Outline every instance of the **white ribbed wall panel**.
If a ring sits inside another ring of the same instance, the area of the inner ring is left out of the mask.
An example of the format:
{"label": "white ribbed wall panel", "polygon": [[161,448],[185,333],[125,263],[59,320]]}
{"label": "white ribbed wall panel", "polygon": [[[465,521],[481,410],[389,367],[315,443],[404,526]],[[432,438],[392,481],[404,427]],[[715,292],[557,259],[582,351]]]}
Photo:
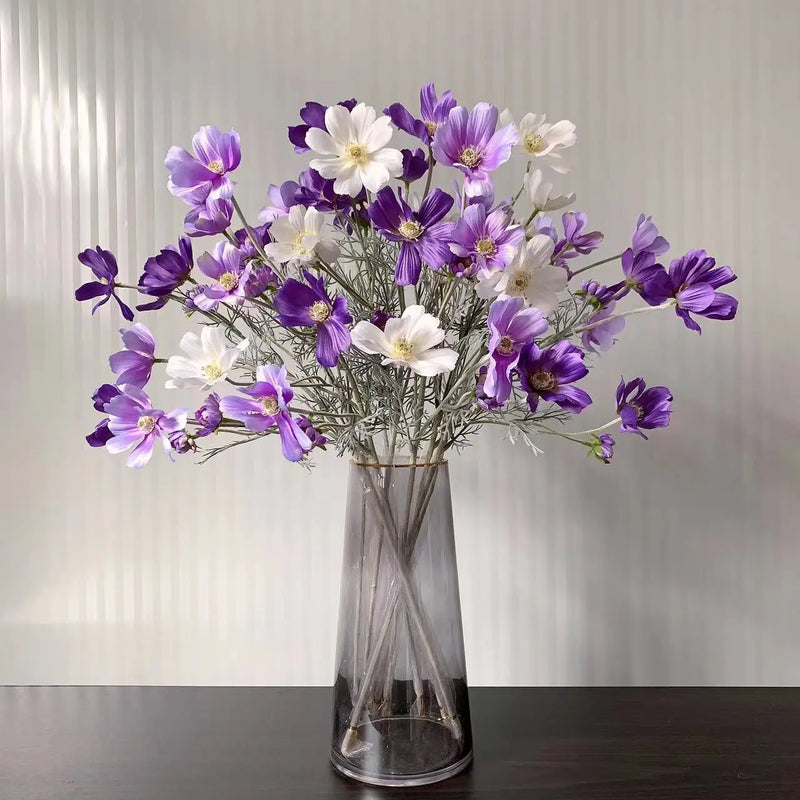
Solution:
{"label": "white ribbed wall panel", "polygon": [[[596,403],[582,417],[581,428],[607,420],[620,372],[670,386],[676,397],[673,425],[645,442],[621,435],[614,466],[604,467],[562,441],[546,441],[541,458],[487,433],[452,466],[468,666],[472,684],[800,684],[800,455],[797,283],[800,243],[797,221],[800,4],[786,0],[484,2],[340,2],[0,0],[0,113],[2,176],[0,243],[2,479],[0,486],[0,683],[327,684],[332,678],[346,469],[330,455],[310,475],[283,462],[273,440],[233,451],[203,467],[157,457],[140,473],[82,442],[97,419],[87,397],[108,375],[104,358],[117,348],[121,316],[109,305],[94,317],[70,295],[88,273],[74,259],[79,250],[99,243],[118,253],[123,276],[133,282],[145,258],[176,238],[185,208],[165,190],[164,153],[206,123],[239,129],[244,147],[238,194],[254,217],[267,184],[296,176],[308,161],[294,154],[284,135],[304,101],[358,97],[380,108],[394,100],[415,104],[418,87],[432,78],[468,105],[485,98],[520,115],[529,109],[575,120],[580,135],[567,180],[593,224],[607,233],[607,255],[627,240],[639,211],[651,212],[677,252],[702,245],[739,274],[740,315],[733,324],[707,322],[699,338],[673,317],[640,316],[588,381]],[[150,319],[162,354],[173,353],[185,321],[165,314]],[[156,386],[155,399],[175,402]]]}

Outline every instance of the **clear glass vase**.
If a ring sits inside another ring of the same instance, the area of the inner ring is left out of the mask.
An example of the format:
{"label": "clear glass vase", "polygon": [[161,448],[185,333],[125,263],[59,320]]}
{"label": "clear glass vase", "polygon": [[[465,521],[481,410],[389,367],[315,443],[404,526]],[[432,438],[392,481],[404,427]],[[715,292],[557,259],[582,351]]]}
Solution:
{"label": "clear glass vase", "polygon": [[339,772],[362,782],[386,786],[420,785],[439,781],[458,773],[472,761],[472,744],[448,468],[446,463],[353,463],[350,468],[342,576],[333,718],[332,763]]}

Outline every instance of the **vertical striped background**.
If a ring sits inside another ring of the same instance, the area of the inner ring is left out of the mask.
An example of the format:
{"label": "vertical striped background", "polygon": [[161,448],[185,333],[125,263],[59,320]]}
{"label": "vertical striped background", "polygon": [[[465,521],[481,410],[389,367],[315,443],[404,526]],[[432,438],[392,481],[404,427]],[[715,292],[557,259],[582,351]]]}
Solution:
{"label": "vertical striped background", "polygon": [[[800,249],[797,221],[800,4],[786,0],[623,0],[539,2],[340,2],[0,0],[0,116],[2,172],[0,243],[2,479],[0,489],[0,683],[185,683],[326,684],[332,677],[345,479],[344,465],[324,456],[311,476],[284,463],[273,444],[237,449],[202,468],[157,457],[142,473],[85,446],[81,438],[97,420],[86,398],[108,375],[104,358],[117,347],[120,316],[109,306],[93,317],[69,298],[84,276],[74,253],[99,243],[117,252],[123,276],[133,282],[145,258],[176,237],[184,209],[165,189],[164,152],[206,123],[240,130],[244,154],[237,193],[255,216],[267,184],[295,176],[307,163],[286,143],[285,130],[307,98],[330,102],[354,95],[380,108],[397,99],[413,106],[419,86],[432,78],[467,105],[486,98],[520,116],[529,109],[576,121],[580,137],[565,182],[609,239],[608,255],[627,240],[639,211],[651,212],[677,252],[701,245],[737,271],[741,312],[735,324],[707,323],[700,338],[672,318],[640,315],[588,382],[596,403],[583,415],[581,428],[608,420],[619,373],[670,386],[676,397],[673,426],[645,441],[622,436],[614,466],[602,467],[565,443],[546,441],[541,458],[487,433],[452,466],[468,665],[473,684],[775,684],[800,682],[800,494],[797,274]],[[174,352],[184,321],[166,314],[151,320],[162,356]],[[156,386],[154,399],[172,403]]]}

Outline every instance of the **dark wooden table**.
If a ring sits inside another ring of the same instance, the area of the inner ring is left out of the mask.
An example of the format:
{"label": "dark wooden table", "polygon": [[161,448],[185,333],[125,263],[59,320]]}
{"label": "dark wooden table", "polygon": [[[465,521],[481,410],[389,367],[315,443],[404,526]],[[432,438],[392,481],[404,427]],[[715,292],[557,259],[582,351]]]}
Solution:
{"label": "dark wooden table", "polygon": [[328,764],[330,690],[287,688],[0,687],[0,799],[5,800],[216,800],[437,797],[545,800],[694,800],[698,798],[758,800],[800,798],[800,689],[471,689],[476,762],[467,772],[447,782],[420,789],[381,790],[353,783],[335,775]]}

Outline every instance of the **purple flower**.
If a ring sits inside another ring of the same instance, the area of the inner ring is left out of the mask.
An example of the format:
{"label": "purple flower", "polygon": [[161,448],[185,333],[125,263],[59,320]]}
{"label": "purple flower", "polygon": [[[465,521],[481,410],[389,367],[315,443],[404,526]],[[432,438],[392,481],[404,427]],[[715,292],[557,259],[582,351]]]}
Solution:
{"label": "purple flower", "polygon": [[449,113],[456,105],[456,101],[449,90],[444,92],[441,97],[437,99],[434,83],[428,83],[420,89],[420,96],[421,118],[417,120],[401,103],[394,103],[382,112],[388,114],[396,127],[419,139],[425,144],[430,145],[439,128],[447,119]]}
{"label": "purple flower", "polygon": [[206,287],[198,286],[193,286],[187,290],[183,308],[184,312],[189,315],[194,312],[200,310],[194,301],[197,296],[203,294],[204,288]]}
{"label": "purple flower", "polygon": [[576,294],[584,297],[587,303],[597,310],[601,310],[610,304],[615,298],[617,293],[621,287],[621,283],[610,287],[600,284],[595,281],[584,281]]}
{"label": "purple flower", "polygon": [[304,432],[311,442],[311,449],[316,448],[324,450],[328,440],[324,435],[317,430],[311,422],[304,416],[301,415],[297,417],[297,423],[300,429]]}
{"label": "purple flower", "polygon": [[613,455],[615,441],[611,435],[605,434],[598,436],[595,434],[589,446],[589,454],[606,464],[609,464]]}
{"label": "purple flower", "polygon": [[490,332],[489,347],[490,358],[483,391],[486,396],[493,397],[501,404],[507,401],[512,391],[511,374],[519,361],[521,350],[537,336],[543,334],[549,325],[538,308],[524,308],[524,300],[521,296],[503,299],[499,299],[492,303],[488,315],[487,324]]}
{"label": "purple flower", "polygon": [[657,306],[664,302],[671,294],[671,284],[666,271],[662,265],[655,263],[655,256],[650,252],[645,250],[634,255],[632,249],[629,248],[622,253],[621,259],[622,269],[626,277],[623,290],[618,297],[624,296],[631,289],[635,290],[650,306]]}
{"label": "purple flower", "polygon": [[195,435],[198,437],[205,437],[215,432],[219,426],[222,420],[222,414],[220,410],[220,397],[215,393],[211,393],[206,398],[203,404],[195,413],[195,419],[198,424]]}
{"label": "purple flower", "polygon": [[604,235],[598,231],[583,232],[588,223],[587,213],[581,212],[567,212],[562,215],[562,222],[564,230],[564,237],[556,243],[553,256],[555,263],[565,266],[566,260],[582,255],[586,255],[597,249],[604,239]]}
{"label": "purple flower", "polygon": [[251,275],[251,267],[245,264],[240,250],[228,242],[217,242],[212,255],[206,252],[198,258],[197,266],[205,275],[215,280],[214,286],[206,286],[192,298],[194,306],[205,311],[215,309],[220,302],[235,305],[241,304],[246,294],[246,287]]}
{"label": "purple flower", "polygon": [[126,384],[141,388],[147,384],[150,378],[154,359],[155,342],[150,330],[140,322],[127,329],[120,329],[124,349],[111,355],[109,359],[109,364],[112,372],[118,375],[116,385]]}
{"label": "purple flower", "polygon": [[96,425],[94,430],[85,437],[87,443],[92,447],[103,447],[115,435],[108,429],[109,419],[105,418]]}
{"label": "purple flower", "polygon": [[669,269],[669,277],[671,284],[670,295],[676,299],[676,312],[683,320],[687,328],[701,332],[700,326],[690,317],[690,312],[712,319],[729,320],[735,317],[738,307],[738,301],[730,295],[715,291],[720,287],[733,282],[737,277],[728,266],[716,267],[715,259],[708,256],[705,250],[693,250],[671,263]]}
{"label": "purple flower", "polygon": [[518,142],[519,134],[514,125],[510,124],[495,132],[499,113],[495,107],[487,103],[478,103],[470,113],[461,105],[450,110],[447,119],[437,131],[433,144],[433,150],[436,160],[446,165],[457,167],[465,176],[465,191],[468,196],[484,194],[491,190],[491,181],[488,174],[510,158],[512,147]]}
{"label": "purple flower", "polygon": [[233,204],[230,200],[222,198],[209,199],[195,207],[184,218],[184,232],[191,237],[197,237],[215,235],[222,233],[230,226],[234,210]]}
{"label": "purple flower", "polygon": [[476,381],[475,394],[476,401],[479,406],[485,410],[493,411],[502,408],[504,404],[497,399],[486,394],[485,389],[485,384],[489,367],[483,366],[479,369]]}
{"label": "purple flower", "polygon": [[436,271],[449,260],[450,254],[448,243],[453,224],[440,222],[453,205],[452,196],[437,188],[425,198],[418,212],[414,212],[398,191],[397,195],[390,187],[384,187],[377,194],[374,202],[369,208],[369,216],[375,226],[386,239],[401,243],[395,270],[395,280],[398,285],[403,286],[416,284],[420,276],[423,261]]}
{"label": "purple flower", "polygon": [[[93,431],[84,438],[91,447],[103,447],[113,435],[108,427],[109,418],[105,418],[98,423]],[[99,411],[105,411],[106,404],[115,397],[121,394],[119,390],[116,386],[109,384],[104,384],[95,391],[92,397],[94,408]]]}
{"label": "purple flower", "polygon": [[586,325],[592,328],[582,331],[582,342],[584,349],[597,354],[610,349],[616,341],[616,337],[622,332],[625,326],[625,319],[621,317],[604,321],[613,316],[617,301],[611,300],[608,304],[586,320]]}
{"label": "purple flower", "polygon": [[386,311],[380,309],[376,309],[371,317],[369,321],[381,330],[384,330],[386,324],[391,317]]}
{"label": "purple flower", "polygon": [[147,259],[144,266],[144,271],[138,281],[139,293],[158,298],[152,302],[135,306],[138,311],[158,310],[167,303],[168,297],[174,290],[181,286],[188,277],[193,266],[192,241],[187,237],[181,237],[178,242],[178,246],[170,245],[161,250],[160,254]]}
{"label": "purple flower", "polygon": [[541,350],[532,342],[525,346],[520,355],[517,370],[523,390],[527,393],[529,407],[532,412],[536,411],[540,398],[546,401],[555,403],[568,412],[576,414],[592,403],[590,396],[584,391],[574,386],[569,385],[588,374],[588,370],[583,363],[584,354],[581,350],[567,341],[561,341],[551,347]]}
{"label": "purple flower", "polygon": [[[288,127],[288,138],[293,145],[296,153],[307,153],[310,149],[306,144],[306,135],[311,127],[327,131],[325,123],[325,113],[329,107],[309,100],[298,113],[305,124]],[[337,105],[345,106],[350,112],[357,104],[356,99],[352,98],[348,100],[340,101]]]}
{"label": "purple flower", "polygon": [[336,365],[339,355],[350,347],[351,341],[350,332],[345,326],[354,320],[348,312],[347,303],[344,297],[338,296],[332,301],[325,290],[323,279],[314,277],[311,272],[304,270],[303,275],[307,285],[293,278],[287,280],[275,296],[274,300],[279,322],[288,327],[315,327],[317,335],[316,356],[319,363],[325,367],[332,367]]}
{"label": "purple flower", "polygon": [[286,378],[286,368],[271,364],[257,367],[257,383],[239,390],[249,397],[230,396],[224,397],[219,402],[220,410],[227,416],[242,422],[249,431],[256,433],[262,433],[274,426],[278,428],[284,457],[291,461],[299,461],[313,446],[312,442],[289,412],[288,403],[293,399],[293,392]]}
{"label": "purple flower", "polygon": [[108,428],[114,436],[106,442],[106,449],[114,455],[134,447],[127,460],[127,465],[136,468],[142,467],[150,460],[155,440],[160,439],[166,452],[170,452],[172,448],[169,435],[184,428],[186,423],[186,409],[177,409],[167,413],[153,408],[149,398],[140,388],[128,385],[118,387],[122,393],[107,403],[105,409],[109,416]]}
{"label": "purple flower", "polygon": [[285,181],[279,186],[272,184],[268,187],[267,196],[270,204],[264,207],[259,211],[258,218],[261,223],[270,223],[279,217],[288,214],[290,208],[298,204],[296,196],[300,186],[296,181]]}
{"label": "purple flower", "polygon": [[234,184],[227,174],[237,168],[241,159],[239,134],[235,131],[223,133],[215,126],[204,126],[193,136],[192,143],[194,155],[182,148],[174,146],[169,149],[164,164],[171,171],[168,187],[172,194],[179,197],[192,206],[199,206],[209,199],[228,198],[232,197]]}
{"label": "purple flower", "polygon": [[626,383],[623,377],[616,391],[617,412],[622,421],[619,431],[635,433],[647,439],[641,429],[663,428],[669,425],[673,396],[666,387],[660,386],[646,388],[645,382],[641,377]]}
{"label": "purple flower", "polygon": [[636,228],[632,240],[632,248],[634,255],[644,252],[648,252],[655,256],[665,253],[669,248],[669,243],[664,237],[659,235],[658,229],[652,221],[652,217],[640,214],[636,224]]}
{"label": "purple flower", "polygon": [[455,255],[463,258],[468,257],[474,259],[478,269],[490,272],[502,269],[511,262],[519,246],[524,240],[524,229],[518,225],[511,225],[512,218],[510,213],[501,206],[487,214],[485,206],[481,204],[474,204],[467,207],[453,229],[450,249]]}
{"label": "purple flower", "polygon": [[194,452],[198,449],[193,438],[188,435],[183,429],[169,434],[168,438],[171,449],[178,454],[184,454],[190,452]]}
{"label": "purple flower", "polygon": [[112,399],[122,394],[117,386],[109,384],[102,384],[95,392],[92,397],[94,408],[99,411],[104,412],[106,404]]}
{"label": "purple flower", "polygon": [[560,240],[552,218],[540,213],[535,216],[533,223],[533,234],[539,233],[550,237],[556,246]]}
{"label": "purple flower", "polygon": [[98,245],[95,250],[87,249],[78,254],[78,260],[93,272],[97,279],[83,284],[75,292],[75,300],[82,301],[97,298],[103,298],[92,308],[92,315],[113,296],[120,308],[121,313],[126,320],[132,321],[134,317],[133,311],[116,295],[115,290],[116,285],[115,281],[118,274],[118,268],[115,256],[109,251],[103,249]]}
{"label": "purple flower", "polygon": [[363,188],[354,199],[349,196],[340,195],[333,190],[335,179],[324,179],[316,170],[309,168],[300,174],[298,180],[299,186],[295,199],[297,204],[315,208],[322,213],[328,212],[343,211],[350,213],[351,201],[357,203],[364,203],[367,199],[366,192]]}
{"label": "purple flower", "polygon": [[417,149],[412,152],[410,149],[401,149],[403,160],[403,171],[400,177],[401,181],[408,183],[414,182],[423,176],[428,171],[428,161],[422,149]]}

